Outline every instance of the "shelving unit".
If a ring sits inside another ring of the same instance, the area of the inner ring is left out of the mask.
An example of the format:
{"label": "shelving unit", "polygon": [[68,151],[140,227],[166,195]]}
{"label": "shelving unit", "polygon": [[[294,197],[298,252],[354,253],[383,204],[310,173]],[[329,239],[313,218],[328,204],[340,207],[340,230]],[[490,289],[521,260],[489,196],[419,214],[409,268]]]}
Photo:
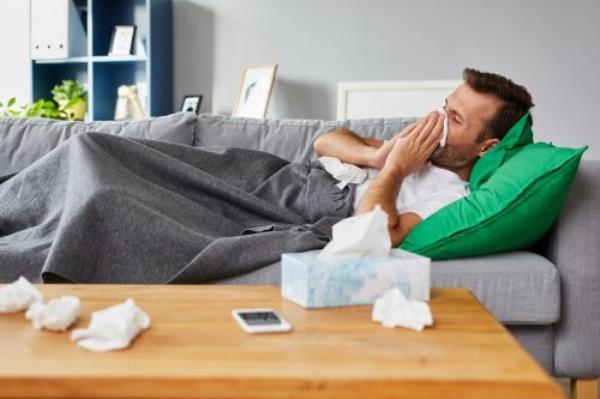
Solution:
{"label": "shelving unit", "polygon": [[[32,86],[32,101],[42,98],[51,99],[51,88],[65,79],[77,80],[88,89],[88,107],[87,120],[111,120],[114,116],[118,87],[124,84],[137,86],[141,94],[146,93],[146,97],[141,99],[145,106],[146,112],[151,116],[161,116],[173,112],[172,89],[172,5],[171,0],[73,0],[79,12],[87,37],[86,55],[64,59],[40,60],[31,60]],[[137,25],[136,41],[140,41],[141,46],[137,46],[134,55],[124,56],[107,56],[114,25]]]}

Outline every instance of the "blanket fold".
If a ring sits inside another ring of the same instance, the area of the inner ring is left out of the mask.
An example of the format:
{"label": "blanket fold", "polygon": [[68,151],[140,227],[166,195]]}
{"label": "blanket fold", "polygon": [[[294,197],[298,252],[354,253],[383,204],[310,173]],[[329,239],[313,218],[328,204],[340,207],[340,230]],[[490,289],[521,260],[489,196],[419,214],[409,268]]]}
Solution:
{"label": "blanket fold", "polygon": [[0,262],[3,278],[13,280],[22,274],[32,281],[92,283],[200,283],[248,272],[278,261],[282,253],[322,248],[330,238],[332,224],[351,214],[350,189],[339,190],[334,179],[317,165],[294,164],[268,153],[248,149],[223,147],[198,148],[150,140],[125,138],[101,133],[84,133],[74,137],[0,185]]}

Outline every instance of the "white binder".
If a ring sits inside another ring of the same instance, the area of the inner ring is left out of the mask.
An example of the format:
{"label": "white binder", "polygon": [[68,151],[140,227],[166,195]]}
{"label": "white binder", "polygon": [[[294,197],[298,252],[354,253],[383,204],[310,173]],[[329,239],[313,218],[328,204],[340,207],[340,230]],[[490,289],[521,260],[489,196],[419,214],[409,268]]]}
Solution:
{"label": "white binder", "polygon": [[35,60],[71,58],[86,55],[86,36],[83,24],[72,0],[31,0],[31,36],[31,58]]}

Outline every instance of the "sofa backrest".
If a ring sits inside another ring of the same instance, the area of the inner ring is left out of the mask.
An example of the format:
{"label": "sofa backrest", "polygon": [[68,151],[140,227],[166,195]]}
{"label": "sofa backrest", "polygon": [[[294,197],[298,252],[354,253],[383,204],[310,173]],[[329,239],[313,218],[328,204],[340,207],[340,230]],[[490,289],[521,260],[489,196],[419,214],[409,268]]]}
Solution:
{"label": "sofa backrest", "polygon": [[196,118],[193,114],[185,113],[181,113],[143,121],[109,122],[70,122],[45,119],[0,118],[0,176],[10,175],[23,169],[68,139],[75,134],[83,132],[99,132],[125,136],[162,140],[189,145],[193,145]]}
{"label": "sofa backrest", "polygon": [[313,150],[313,143],[316,138],[325,133],[338,128],[347,128],[364,137],[386,139],[390,138],[412,122],[415,118],[387,118],[334,121],[293,119],[285,120],[264,120],[245,118],[233,118],[207,114],[201,114],[197,120],[195,146],[234,146],[260,150],[272,153],[292,162],[307,162],[315,159],[316,155]]}
{"label": "sofa backrest", "polygon": [[316,158],[312,145],[317,137],[334,129],[344,127],[352,130],[365,137],[387,139],[404,128],[415,119],[401,118],[371,119],[336,121],[298,119],[278,120],[265,120],[246,118],[233,118],[207,114],[203,114],[197,117],[190,113],[177,113],[171,115],[140,121],[70,122],[45,119],[0,118],[0,176],[10,175],[23,169],[77,133],[88,132],[99,132],[131,137],[161,140],[181,144],[199,146],[235,146],[266,151],[293,162],[308,162]]}

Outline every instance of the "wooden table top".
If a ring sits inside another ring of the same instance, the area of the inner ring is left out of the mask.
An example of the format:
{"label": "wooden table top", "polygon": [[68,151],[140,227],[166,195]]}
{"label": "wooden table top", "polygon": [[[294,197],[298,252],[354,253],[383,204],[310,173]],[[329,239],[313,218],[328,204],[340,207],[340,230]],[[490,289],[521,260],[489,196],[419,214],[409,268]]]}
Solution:
{"label": "wooden table top", "polygon": [[[50,397],[59,398],[352,398],[529,398],[564,398],[561,389],[469,292],[463,289],[433,289],[430,303],[435,325],[421,332],[398,328],[388,329],[371,320],[371,306],[307,310],[282,298],[276,286],[224,286],[206,285],[184,286],[114,285],[39,285],[46,299],[67,294],[79,296],[82,301],[82,316],[75,327],[87,326],[91,312],[132,297],[151,316],[152,324],[127,350],[103,353],[88,352],[69,340],[69,334],[34,330],[22,313],[0,316],[0,398]],[[230,315],[232,308],[273,307],[294,326],[292,333],[253,335],[245,334]]]}

